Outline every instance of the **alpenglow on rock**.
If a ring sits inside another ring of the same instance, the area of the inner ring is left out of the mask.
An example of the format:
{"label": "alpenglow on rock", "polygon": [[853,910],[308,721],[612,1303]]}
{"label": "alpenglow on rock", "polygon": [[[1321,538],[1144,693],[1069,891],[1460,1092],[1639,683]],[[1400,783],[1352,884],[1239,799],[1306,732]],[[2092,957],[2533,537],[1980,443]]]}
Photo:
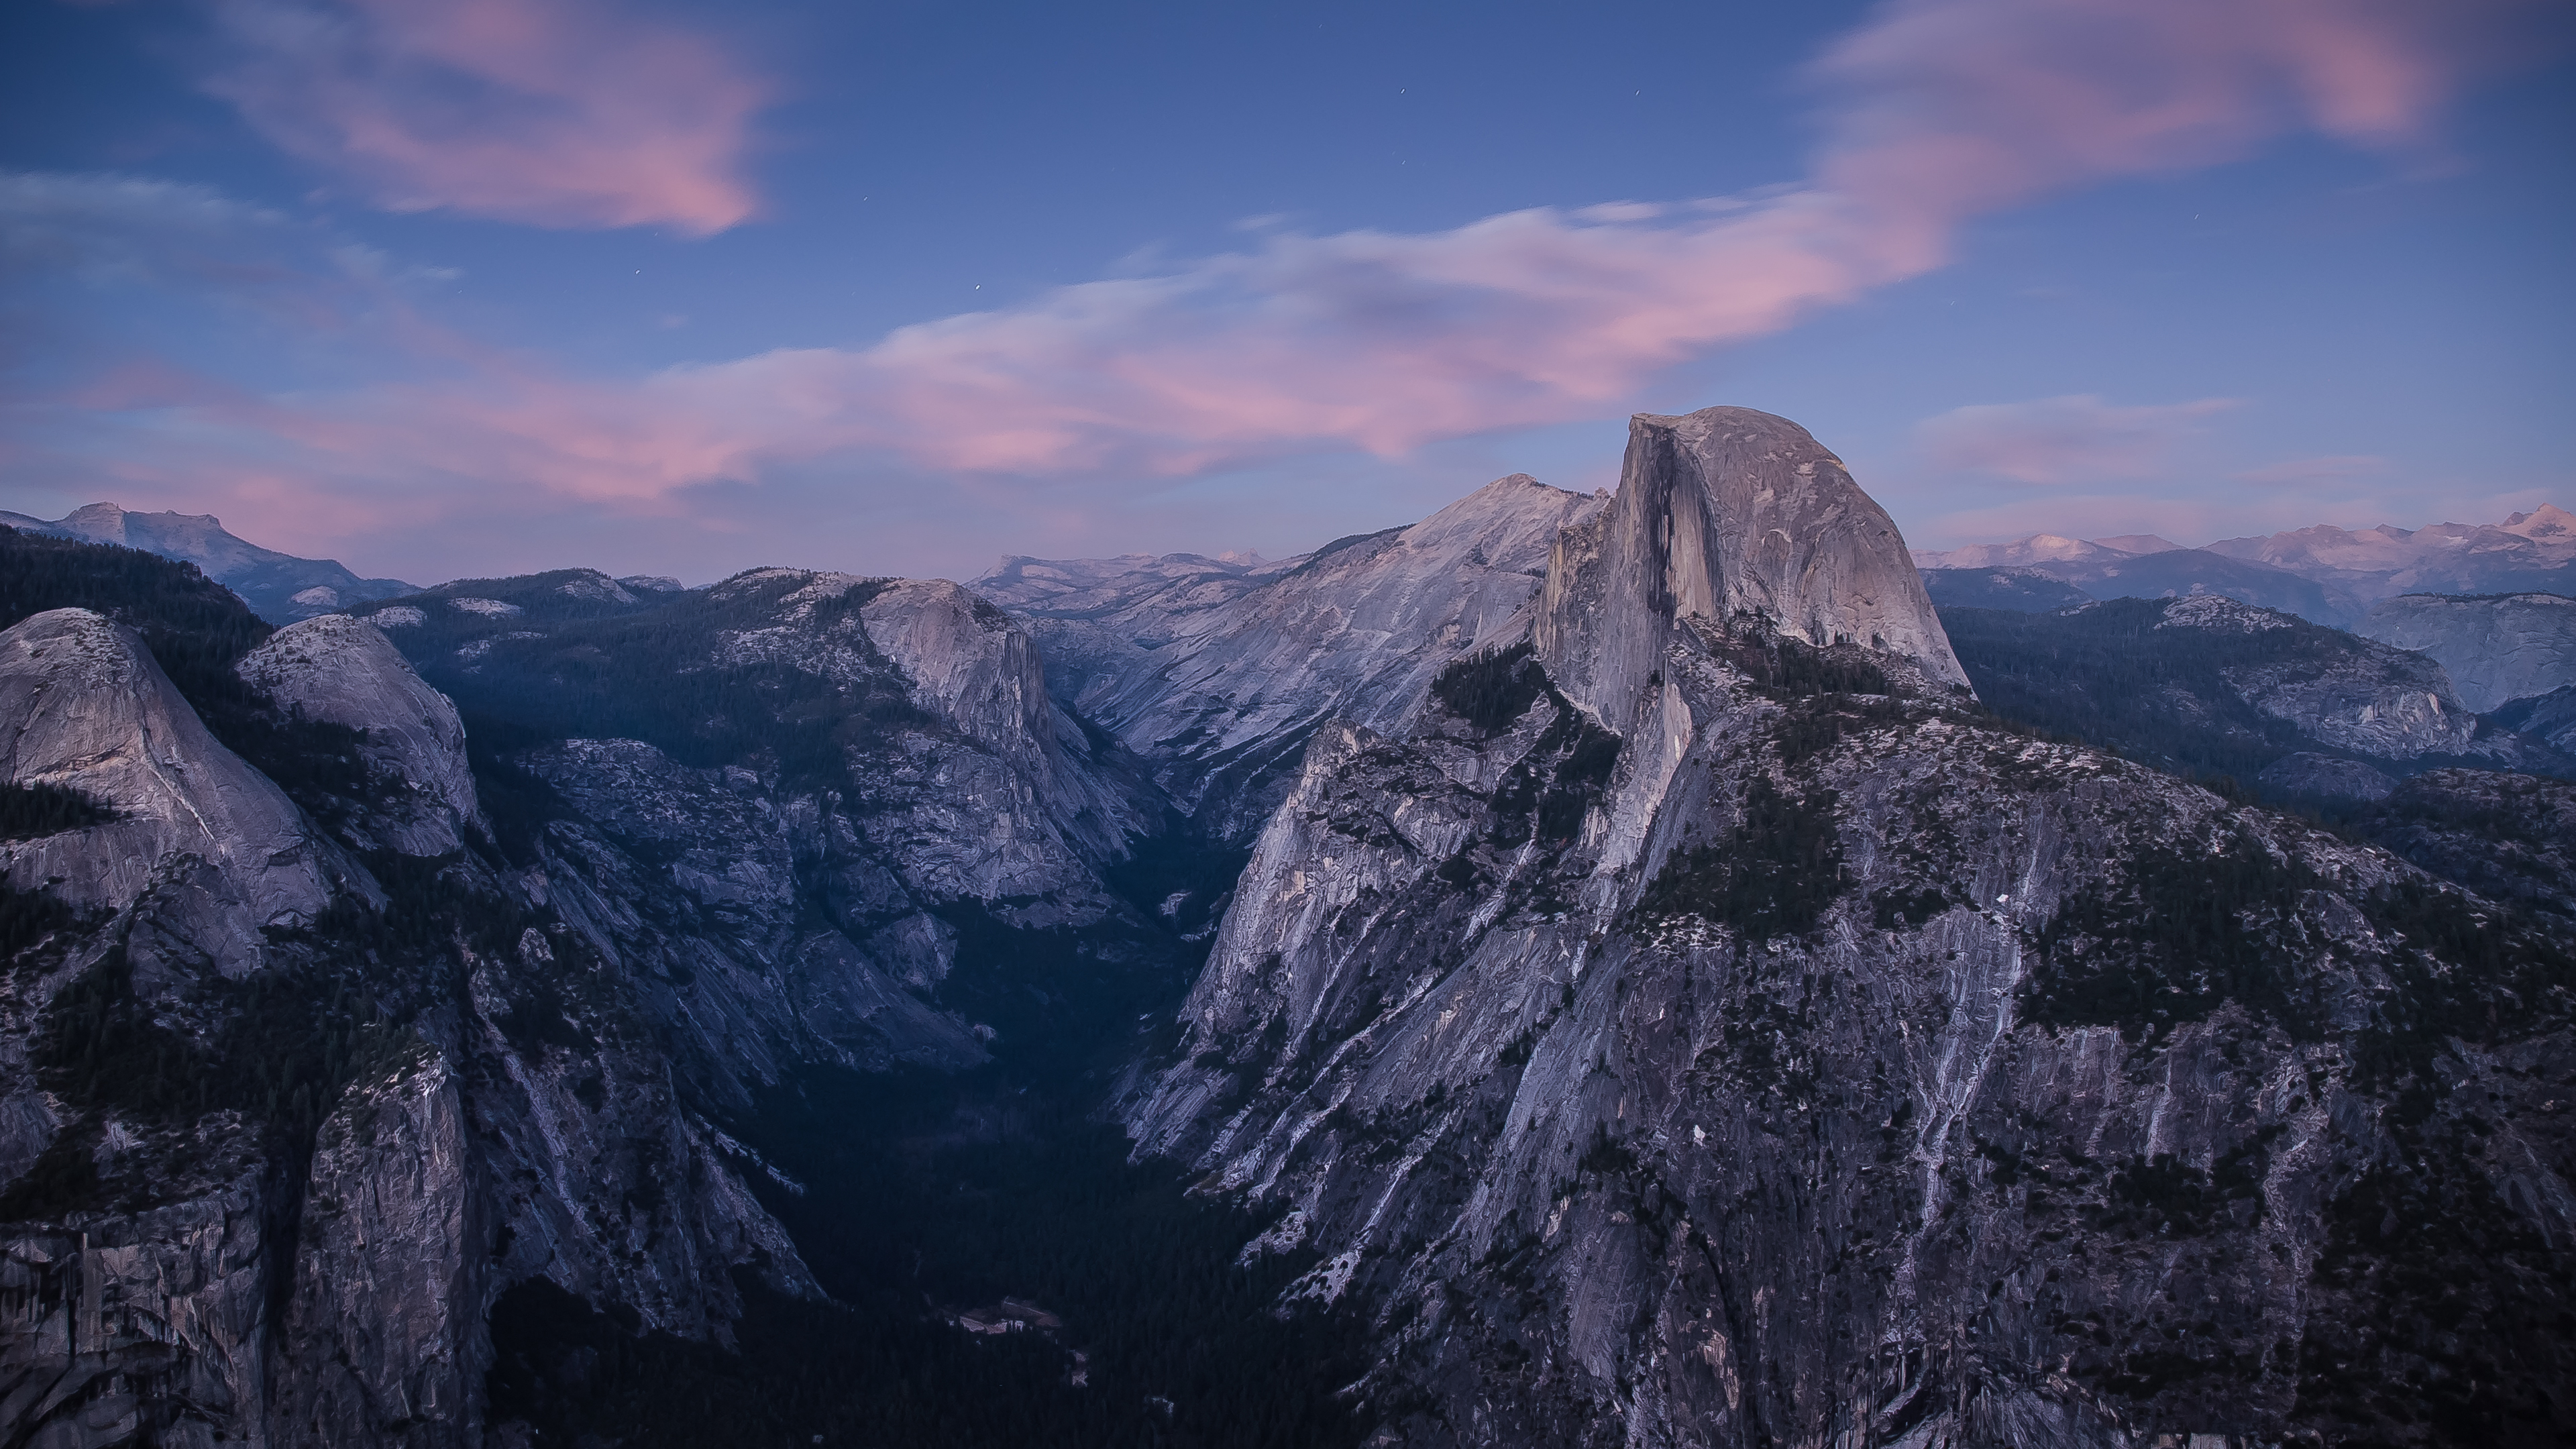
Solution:
{"label": "alpenglow on rock", "polygon": [[1552,678],[1615,729],[1625,730],[1643,711],[1674,629],[1694,618],[1721,627],[1745,615],[1784,636],[1815,646],[1856,644],[1909,661],[1932,684],[1965,688],[1967,683],[1898,531],[1883,509],[1854,483],[1841,461],[1791,421],[1750,409],[1717,406],[1680,417],[1634,417],[1620,489],[1610,506],[1558,541],[1537,616],[1535,642]]}

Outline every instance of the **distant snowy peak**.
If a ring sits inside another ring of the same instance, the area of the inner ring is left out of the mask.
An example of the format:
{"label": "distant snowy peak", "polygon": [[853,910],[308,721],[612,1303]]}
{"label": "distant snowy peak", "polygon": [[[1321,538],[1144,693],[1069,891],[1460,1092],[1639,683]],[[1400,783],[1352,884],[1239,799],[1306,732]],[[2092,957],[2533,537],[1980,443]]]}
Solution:
{"label": "distant snowy peak", "polygon": [[2576,587],[2576,516],[2546,503],[2535,511],[2513,514],[2500,524],[2441,523],[2410,531],[2386,525],[2355,531],[2324,524],[2270,535],[2223,540],[2208,545],[2208,551],[2285,569],[2324,583],[2340,584],[2370,599],[2411,592],[2474,594],[2542,590],[2565,593]]}
{"label": "distant snowy peak", "polygon": [[2184,546],[2151,534],[2135,534],[2085,541],[2043,532],[2006,543],[1972,545],[1948,551],[1913,549],[1910,554],[1918,569],[2026,567],[2042,563],[2096,563],[2128,557],[2181,550]]}

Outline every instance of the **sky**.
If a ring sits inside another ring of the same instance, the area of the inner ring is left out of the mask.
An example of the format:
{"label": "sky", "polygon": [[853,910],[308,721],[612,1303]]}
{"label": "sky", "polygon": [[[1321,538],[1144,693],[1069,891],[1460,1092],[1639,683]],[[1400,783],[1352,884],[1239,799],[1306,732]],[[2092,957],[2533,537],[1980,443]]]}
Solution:
{"label": "sky", "polygon": [[1876,4],[806,4],[524,0],[20,0],[0,17],[0,508],[52,518],[89,501],[215,515],[254,543],[417,582],[579,565],[708,581],[757,564],[970,579],[1002,557],[1253,550],[1273,558],[1415,519],[1507,472],[1581,490],[1615,485],[1629,415],[1735,403],[1795,418],[1845,459],[1918,548],[2024,536],[2159,533],[2185,544],[2306,525],[2496,521],[2545,501],[2576,507],[2576,4],[2555,0],[1905,0]]}

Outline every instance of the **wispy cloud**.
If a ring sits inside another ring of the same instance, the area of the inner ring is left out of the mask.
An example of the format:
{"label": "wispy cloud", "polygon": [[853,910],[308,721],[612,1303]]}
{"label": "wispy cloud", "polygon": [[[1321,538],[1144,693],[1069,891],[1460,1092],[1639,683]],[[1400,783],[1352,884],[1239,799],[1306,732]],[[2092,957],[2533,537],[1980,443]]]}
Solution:
{"label": "wispy cloud", "polygon": [[212,10],[222,47],[203,80],[205,90],[231,103],[267,139],[395,211],[443,210],[550,227],[666,225],[697,236],[722,231],[755,215],[759,202],[743,172],[752,116],[770,99],[770,88],[705,37],[614,9],[604,0],[215,0]]}
{"label": "wispy cloud", "polygon": [[[1105,489],[1315,449],[1401,454],[1435,441],[1621,411],[1656,371],[1944,265],[1964,221],[2069,185],[2211,164],[2298,129],[2383,148],[2416,142],[2512,3],[2301,0],[1900,0],[1879,9],[1812,67],[1822,141],[1805,180],[1748,197],[1506,213],[1439,233],[1264,233],[1245,250],[1050,291],[1019,305],[908,326],[864,347],[783,350],[624,380],[572,379],[525,357],[452,348],[431,376],[116,418],[119,476],[224,478],[269,500],[310,494],[402,499],[402,510],[610,505],[628,511],[681,511],[691,489],[754,481],[803,464],[1097,481]],[[659,221],[711,231],[751,210],[738,170],[745,124],[763,91],[698,41],[641,25],[620,30],[574,0],[476,0],[416,13],[388,0],[221,0],[245,50],[220,83],[272,136],[362,178],[385,200],[571,225]],[[1960,412],[1926,434],[1947,458],[2017,477],[2123,476],[2223,400],[2124,409],[2087,397]]]}
{"label": "wispy cloud", "polygon": [[1964,406],[1923,421],[1915,427],[1916,441],[1930,461],[1941,468],[1984,473],[2024,483],[2050,485],[2155,475],[2163,466],[2175,442],[2199,432],[2204,418],[2240,405],[2235,399],[2210,398],[2165,405],[2120,406],[2088,394],[2007,403]]}
{"label": "wispy cloud", "polygon": [[2363,455],[2334,455],[2292,459],[2237,473],[2235,477],[2243,481],[2268,484],[2307,484],[2347,480],[2384,472],[2388,465],[2385,458]]}

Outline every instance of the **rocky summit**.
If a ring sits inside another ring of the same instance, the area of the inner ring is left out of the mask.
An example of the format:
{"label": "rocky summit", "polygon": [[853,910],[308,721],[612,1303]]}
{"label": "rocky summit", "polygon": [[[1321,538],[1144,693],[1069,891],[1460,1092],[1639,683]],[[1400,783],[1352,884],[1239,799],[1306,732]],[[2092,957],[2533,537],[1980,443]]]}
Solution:
{"label": "rocky summit", "polygon": [[[2098,598],[2061,567],[2213,569],[2156,538],[2042,541],[1926,575],[1839,458],[1785,418],[1715,408],[1634,419],[1617,491],[1580,495],[1513,474],[1415,523],[1288,558],[1009,559],[974,585],[759,568],[702,588],[573,568],[351,600],[279,629],[192,566],[55,530],[0,533],[0,1446],[602,1444],[2015,1446],[2558,1443],[2576,1430],[2576,807],[2554,694],[2394,636],[2367,639],[2217,588]],[[2550,517],[2474,546],[2516,561],[2558,546]],[[2354,579],[2390,539],[2306,542]]]}

